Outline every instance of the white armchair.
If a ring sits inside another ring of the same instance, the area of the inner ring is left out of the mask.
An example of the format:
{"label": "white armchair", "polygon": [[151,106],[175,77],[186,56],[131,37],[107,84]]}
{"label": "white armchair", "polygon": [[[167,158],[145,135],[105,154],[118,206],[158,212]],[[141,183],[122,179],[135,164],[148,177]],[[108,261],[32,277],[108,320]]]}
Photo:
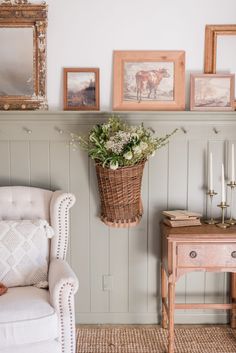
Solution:
{"label": "white armchair", "polygon": [[32,286],[24,287],[16,287],[10,288],[6,294],[0,297],[0,353],[75,353],[76,350],[74,308],[74,295],[78,288],[78,280],[65,259],[67,250],[69,231],[69,210],[73,205],[75,201],[74,195],[58,191],[54,192],[42,189],[29,187],[0,187],[0,220],[18,220],[25,219],[29,220],[42,219],[47,220],[54,230],[55,235],[52,238],[50,246],[50,259],[48,280],[49,284],[49,290],[41,289]]}

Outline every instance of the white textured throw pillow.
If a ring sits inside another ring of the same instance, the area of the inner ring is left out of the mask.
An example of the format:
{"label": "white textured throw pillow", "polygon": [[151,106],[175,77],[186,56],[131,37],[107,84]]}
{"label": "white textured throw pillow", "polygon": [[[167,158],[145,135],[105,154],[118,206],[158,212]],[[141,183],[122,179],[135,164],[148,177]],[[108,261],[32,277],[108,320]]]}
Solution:
{"label": "white textured throw pillow", "polygon": [[0,282],[9,287],[34,285],[47,281],[49,253],[49,239],[54,235],[53,230],[45,220],[22,220],[20,221],[0,221]]}

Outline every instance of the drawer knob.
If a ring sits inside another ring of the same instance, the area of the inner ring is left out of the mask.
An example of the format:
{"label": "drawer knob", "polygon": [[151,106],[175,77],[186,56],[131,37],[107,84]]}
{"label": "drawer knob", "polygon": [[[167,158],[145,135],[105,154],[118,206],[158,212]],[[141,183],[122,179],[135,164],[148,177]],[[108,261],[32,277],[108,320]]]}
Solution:
{"label": "drawer knob", "polygon": [[197,252],[195,251],[191,251],[189,255],[191,258],[196,258],[197,256]]}
{"label": "drawer knob", "polygon": [[233,258],[236,258],[236,251],[233,251],[231,254],[232,259]]}

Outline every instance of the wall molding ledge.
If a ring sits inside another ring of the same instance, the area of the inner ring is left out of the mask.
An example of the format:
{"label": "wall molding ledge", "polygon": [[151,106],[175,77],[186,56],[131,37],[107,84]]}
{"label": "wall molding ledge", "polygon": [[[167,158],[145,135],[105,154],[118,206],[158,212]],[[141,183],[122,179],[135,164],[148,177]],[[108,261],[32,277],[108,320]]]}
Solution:
{"label": "wall molding ledge", "polygon": [[130,121],[143,121],[148,120],[148,122],[154,122],[167,123],[179,121],[186,122],[194,122],[198,123],[201,122],[208,123],[217,122],[222,124],[229,123],[236,123],[236,112],[203,112],[181,111],[166,111],[144,112],[114,112],[110,111],[88,112],[52,111],[0,111],[0,122],[23,121],[35,121],[39,122],[50,121],[61,121],[69,123],[91,124],[98,121],[106,120],[109,115],[116,114],[122,118],[126,118]]}

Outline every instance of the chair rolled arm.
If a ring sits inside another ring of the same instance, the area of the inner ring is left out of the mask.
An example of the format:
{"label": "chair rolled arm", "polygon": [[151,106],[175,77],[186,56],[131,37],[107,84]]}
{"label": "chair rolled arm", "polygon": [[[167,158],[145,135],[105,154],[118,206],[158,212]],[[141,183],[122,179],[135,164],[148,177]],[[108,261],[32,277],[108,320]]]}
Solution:
{"label": "chair rolled arm", "polygon": [[78,281],[76,276],[72,270],[69,265],[65,260],[57,259],[52,259],[50,263],[49,270],[49,284],[50,300],[51,304],[55,309],[58,315],[59,321],[59,341],[62,347],[62,352],[67,353],[76,353],[76,342],[74,306],[74,295],[78,289]]}
{"label": "chair rolled arm", "polygon": [[58,304],[58,296],[59,292],[64,288],[62,287],[70,287],[70,291],[71,291],[73,295],[77,292],[79,284],[76,276],[73,271],[69,265],[65,260],[57,259],[52,259],[50,263],[49,270],[49,286],[50,298],[53,305],[57,306]]}
{"label": "chair rolled arm", "polygon": [[55,235],[52,239],[51,244],[51,258],[64,259],[66,258],[69,234],[69,228],[70,230],[69,223],[70,223],[69,212],[70,208],[74,205],[75,201],[75,196],[70,193],[64,193],[61,191],[55,191],[51,200],[50,209],[50,217],[51,225],[54,229]]}

